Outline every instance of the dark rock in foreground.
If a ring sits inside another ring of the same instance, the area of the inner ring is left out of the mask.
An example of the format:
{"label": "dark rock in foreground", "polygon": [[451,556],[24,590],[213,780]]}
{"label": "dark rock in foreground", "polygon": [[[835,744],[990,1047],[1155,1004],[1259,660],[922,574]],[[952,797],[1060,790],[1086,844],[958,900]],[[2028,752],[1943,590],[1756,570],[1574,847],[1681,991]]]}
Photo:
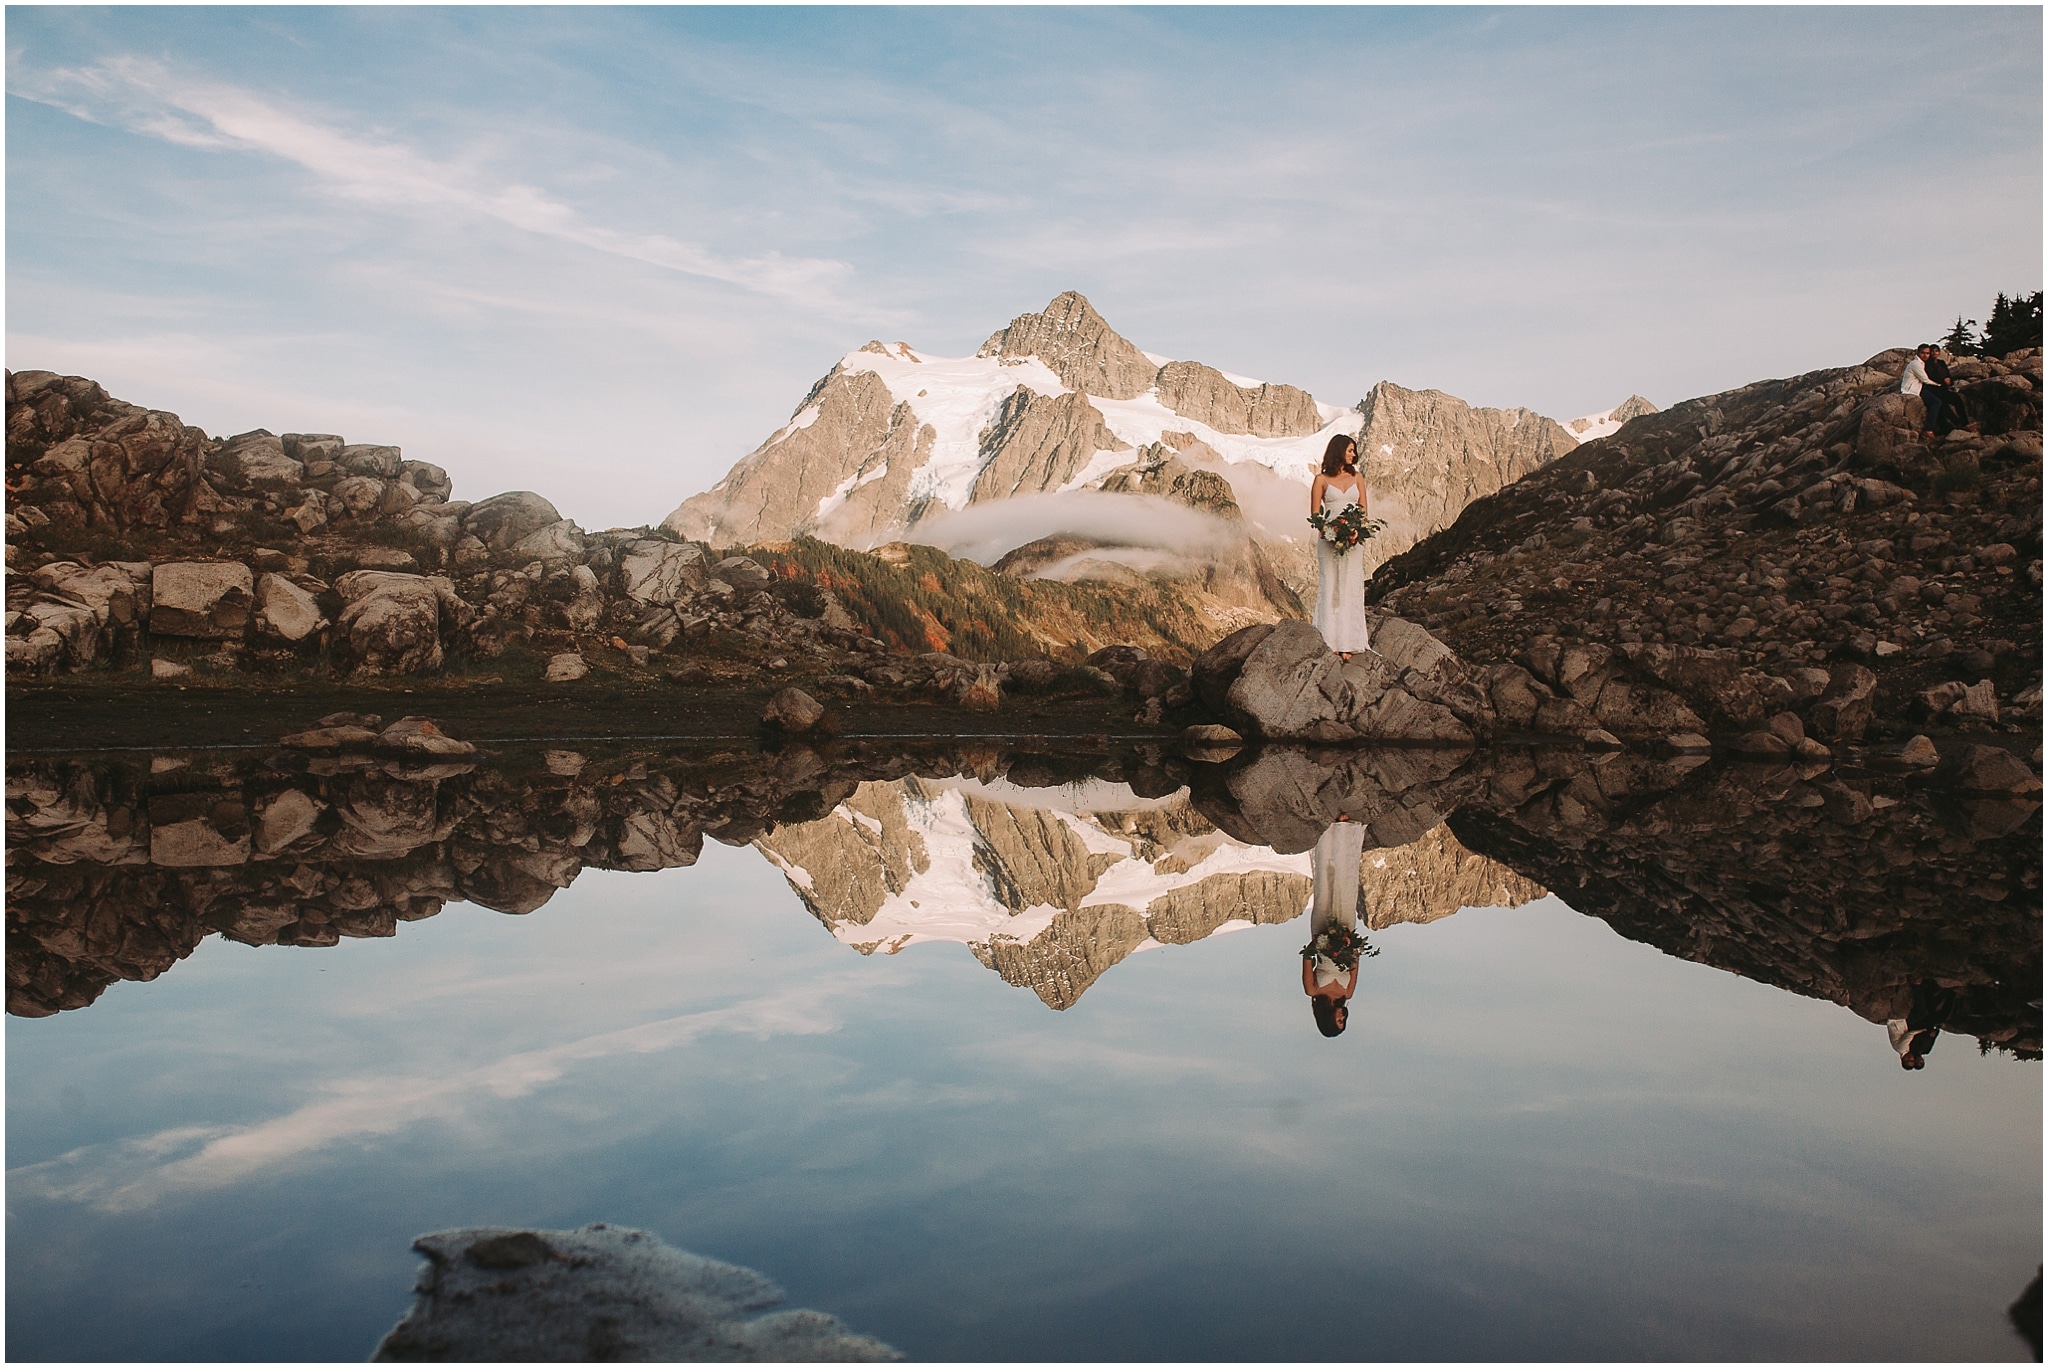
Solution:
{"label": "dark rock in foreground", "polygon": [[831,1316],[812,1310],[763,1311],[785,1300],[782,1289],[752,1270],[675,1249],[648,1232],[596,1223],[576,1230],[546,1231],[473,1228],[422,1235],[412,1246],[430,1260],[416,1284],[417,1302],[379,1344],[372,1361],[794,1361],[861,1362],[901,1360],[902,1354],[876,1340],[852,1332]]}

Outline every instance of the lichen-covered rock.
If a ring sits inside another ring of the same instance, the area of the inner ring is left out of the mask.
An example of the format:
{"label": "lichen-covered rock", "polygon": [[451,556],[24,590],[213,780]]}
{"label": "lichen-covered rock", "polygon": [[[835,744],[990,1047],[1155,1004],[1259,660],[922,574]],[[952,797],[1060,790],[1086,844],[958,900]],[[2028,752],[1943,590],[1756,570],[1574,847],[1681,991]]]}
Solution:
{"label": "lichen-covered rock", "polygon": [[359,569],[339,577],[333,586],[346,603],[337,625],[346,652],[360,674],[411,674],[440,669],[444,659],[443,632],[453,633],[468,625],[472,612],[445,577]]}
{"label": "lichen-covered rock", "polygon": [[826,711],[823,705],[800,689],[789,687],[778,692],[770,701],[763,715],[763,722],[766,726],[788,734],[797,735],[808,733],[819,728],[825,719]]}
{"label": "lichen-covered rock", "polygon": [[258,577],[255,587],[256,620],[259,631],[289,642],[299,642],[330,625],[312,594],[281,574],[266,573]]}
{"label": "lichen-covered rock", "polygon": [[833,1317],[811,1310],[767,1311],[784,1300],[783,1291],[755,1271],[678,1250],[645,1231],[596,1223],[576,1230],[520,1230],[492,1227],[444,1231],[419,1237],[412,1246],[429,1260],[416,1283],[417,1302],[378,1345],[372,1361],[776,1361],[863,1362],[900,1360],[901,1355],[883,1343],[852,1332]]}
{"label": "lichen-covered rock", "polygon": [[153,568],[148,626],[153,634],[208,639],[238,639],[245,636],[255,602],[253,573],[241,562],[166,562]]}
{"label": "lichen-covered rock", "polygon": [[511,548],[513,556],[526,561],[538,560],[549,565],[580,562],[585,554],[585,538],[583,532],[572,520],[562,519],[534,530],[515,543]]}
{"label": "lichen-covered rock", "polygon": [[658,538],[644,538],[625,543],[619,559],[620,588],[627,598],[637,604],[671,606],[703,589],[709,578],[709,564],[702,548],[693,544],[680,544]]}
{"label": "lichen-covered rock", "polygon": [[525,490],[496,495],[476,503],[462,516],[465,532],[478,538],[491,551],[508,551],[522,539],[541,528],[561,521],[560,515],[549,501],[537,494]]}
{"label": "lichen-covered rock", "polygon": [[259,430],[228,439],[207,458],[207,465],[234,484],[246,488],[290,488],[298,485],[303,477],[303,465],[287,453],[280,439],[265,431]]}
{"label": "lichen-covered rock", "polygon": [[584,678],[589,672],[589,664],[579,652],[565,652],[551,656],[544,672],[544,679],[550,683],[571,682]]}
{"label": "lichen-covered rock", "polygon": [[436,761],[462,759],[475,756],[478,749],[470,743],[448,736],[432,720],[422,717],[404,717],[392,723],[376,736],[371,748],[380,753]]}

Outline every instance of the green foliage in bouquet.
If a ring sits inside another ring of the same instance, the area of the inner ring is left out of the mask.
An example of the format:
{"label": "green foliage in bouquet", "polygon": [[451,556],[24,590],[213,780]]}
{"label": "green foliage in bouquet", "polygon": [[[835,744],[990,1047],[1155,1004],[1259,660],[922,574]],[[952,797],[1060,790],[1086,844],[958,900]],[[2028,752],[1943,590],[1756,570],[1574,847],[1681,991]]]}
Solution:
{"label": "green foliage in bouquet", "polygon": [[1366,518],[1364,509],[1359,504],[1347,504],[1334,512],[1314,512],[1306,519],[1317,531],[1320,538],[1336,547],[1339,552],[1346,552],[1376,535],[1386,527],[1385,520]]}
{"label": "green foliage in bouquet", "polygon": [[1347,971],[1356,967],[1360,959],[1377,956],[1379,952],[1362,933],[1349,925],[1319,932],[1301,951],[1303,959],[1312,959],[1318,956],[1329,958],[1339,969]]}

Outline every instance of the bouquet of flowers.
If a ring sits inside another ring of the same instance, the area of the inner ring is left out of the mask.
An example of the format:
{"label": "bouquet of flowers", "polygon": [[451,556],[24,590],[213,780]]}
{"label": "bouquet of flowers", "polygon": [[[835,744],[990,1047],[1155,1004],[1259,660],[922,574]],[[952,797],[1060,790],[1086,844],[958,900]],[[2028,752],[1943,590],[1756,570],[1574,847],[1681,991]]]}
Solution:
{"label": "bouquet of flowers", "polygon": [[1361,958],[1376,956],[1379,952],[1362,933],[1348,925],[1319,932],[1301,951],[1303,959],[1313,959],[1319,956],[1329,958],[1339,969],[1348,971],[1356,967]]}
{"label": "bouquet of flowers", "polygon": [[1366,518],[1364,509],[1359,504],[1346,504],[1334,512],[1314,512],[1306,519],[1317,531],[1322,540],[1329,542],[1340,552],[1346,552],[1374,536],[1386,526],[1384,520]]}

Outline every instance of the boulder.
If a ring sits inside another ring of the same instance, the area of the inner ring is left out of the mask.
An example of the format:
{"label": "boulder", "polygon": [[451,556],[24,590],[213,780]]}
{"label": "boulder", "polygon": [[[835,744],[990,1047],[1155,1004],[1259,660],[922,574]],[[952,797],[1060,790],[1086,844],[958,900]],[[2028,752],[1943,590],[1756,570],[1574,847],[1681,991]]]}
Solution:
{"label": "boulder", "polygon": [[452,494],[452,480],[444,468],[431,463],[407,459],[401,463],[399,479],[419,492],[423,502],[438,504],[446,502]]}
{"label": "boulder", "polygon": [[405,717],[394,722],[375,737],[372,749],[378,753],[436,761],[472,757],[478,753],[474,745],[448,736],[431,720],[421,717]]}
{"label": "boulder", "polygon": [[768,727],[789,734],[805,734],[819,728],[825,718],[825,710],[822,704],[800,689],[789,687],[780,691],[770,701],[761,720]]}
{"label": "boulder", "polygon": [[1864,665],[1843,662],[1833,669],[1827,691],[1813,707],[1810,715],[1811,733],[1826,744],[1860,740],[1873,715],[1878,677]]}
{"label": "boulder", "polygon": [[329,510],[354,519],[361,519],[374,515],[383,498],[385,485],[383,481],[370,476],[350,475],[336,481],[329,492]]}
{"label": "boulder", "polygon": [[1228,708],[1228,691],[1241,672],[1245,661],[1275,628],[1275,624],[1262,623],[1250,625],[1228,635],[1198,656],[1191,671],[1197,697],[1212,711],[1223,712]]}
{"label": "boulder", "polygon": [[156,657],[151,659],[151,678],[156,681],[164,681],[180,679],[190,676],[193,670],[190,665],[160,657]]}
{"label": "boulder", "polygon": [[575,651],[553,655],[546,666],[544,678],[547,682],[569,682],[581,679],[588,675],[589,667],[583,656]]}
{"label": "boulder", "polygon": [[1035,692],[1049,687],[1061,672],[1061,668],[1049,660],[1037,659],[1009,663],[1007,670],[1008,681],[1011,687],[1019,690]]}
{"label": "boulder", "polygon": [[332,434],[285,433],[280,439],[282,451],[293,460],[307,464],[318,462],[332,463],[337,460],[344,445],[343,437]]}
{"label": "boulder", "polygon": [[1950,709],[1951,715],[1957,718],[1993,722],[1998,721],[1999,709],[1994,686],[1990,680],[1982,680],[1968,687]]}
{"label": "boulder", "polygon": [[1132,690],[1141,699],[1163,698],[1187,679],[1187,672],[1169,662],[1146,659],[1137,663],[1124,678],[1125,687]]}
{"label": "boulder", "polygon": [[560,515],[549,501],[532,492],[516,491],[492,496],[473,505],[462,517],[465,532],[478,538],[489,551],[508,551],[525,537],[543,527],[562,521]]}
{"label": "boulder", "polygon": [[321,725],[282,737],[279,743],[282,747],[320,754],[338,754],[342,752],[367,750],[377,741],[378,732],[371,727],[352,722],[344,722]]}
{"label": "boulder", "polygon": [[247,864],[251,855],[251,834],[245,805],[240,798],[200,792],[159,795],[149,800],[149,860],[153,865],[188,868],[215,868]]}
{"label": "boulder", "polygon": [[530,532],[511,547],[512,555],[522,561],[540,561],[547,565],[581,562],[585,554],[585,536],[573,520],[561,519]]}
{"label": "boulder", "polygon": [[443,662],[442,628],[454,631],[467,625],[471,612],[447,578],[358,569],[340,577],[333,586],[347,604],[337,624],[348,653],[354,658],[359,674],[403,674],[438,670]]}
{"label": "boulder", "polygon": [[1933,768],[1940,763],[1940,754],[1931,739],[1923,734],[1915,734],[1892,758],[1894,762],[1905,768],[1922,769]]}
{"label": "boulder", "polygon": [[314,596],[281,574],[266,573],[258,577],[255,588],[256,620],[259,632],[290,642],[301,641],[329,625],[329,620],[321,613]]}
{"label": "boulder", "polygon": [[1661,749],[1670,755],[1711,755],[1713,748],[1712,743],[1704,736],[1697,733],[1683,732],[1663,737]]}
{"label": "boulder", "polygon": [[1278,622],[1248,654],[1226,694],[1227,713],[1264,738],[1335,742],[1368,740],[1470,745],[1472,730],[1447,708],[1422,699],[1402,688],[1388,662],[1371,652],[1360,652],[1349,662],[1340,661],[1313,624],[1297,620]]}
{"label": "boulder", "polygon": [[153,634],[208,639],[239,639],[245,635],[254,605],[254,581],[250,567],[238,562],[167,562],[153,567],[148,625]]}
{"label": "boulder", "polygon": [[1942,776],[1961,793],[1979,795],[2023,795],[2039,792],[2042,785],[2027,764],[2009,751],[1986,745],[1970,745],[1955,753],[1942,768]]}
{"label": "boulder", "polygon": [[412,1246],[430,1261],[415,1284],[416,1302],[378,1344],[372,1361],[895,1361],[902,1357],[885,1343],[854,1333],[830,1315],[811,1310],[764,1311],[785,1299],[782,1290],[754,1271],[673,1248],[648,1232],[598,1223],[574,1230],[461,1229],[423,1235]]}
{"label": "boulder", "polygon": [[1930,718],[1938,717],[1947,712],[1966,695],[1969,687],[1960,681],[1950,680],[1920,691],[1916,696],[1916,707],[1923,716]]}
{"label": "boulder", "polygon": [[710,573],[742,594],[764,589],[773,581],[770,572],[749,557],[735,556],[719,561]]}
{"label": "boulder", "polygon": [[952,693],[952,700],[958,705],[973,711],[992,712],[1001,708],[1001,689],[997,671],[994,666],[983,664],[961,677]]}
{"label": "boulder", "polygon": [[710,577],[708,558],[701,547],[691,544],[680,544],[656,538],[643,538],[625,544],[619,559],[620,588],[633,603],[672,605],[691,596],[703,588]]}
{"label": "boulder", "polygon": [[232,484],[247,488],[284,488],[297,486],[303,478],[304,471],[301,462],[289,455],[280,439],[263,430],[227,439],[208,460],[208,465],[226,477]]}
{"label": "boulder", "polygon": [[350,444],[342,447],[335,459],[340,468],[352,475],[371,477],[383,481],[396,480],[401,473],[402,461],[400,447],[372,444]]}

